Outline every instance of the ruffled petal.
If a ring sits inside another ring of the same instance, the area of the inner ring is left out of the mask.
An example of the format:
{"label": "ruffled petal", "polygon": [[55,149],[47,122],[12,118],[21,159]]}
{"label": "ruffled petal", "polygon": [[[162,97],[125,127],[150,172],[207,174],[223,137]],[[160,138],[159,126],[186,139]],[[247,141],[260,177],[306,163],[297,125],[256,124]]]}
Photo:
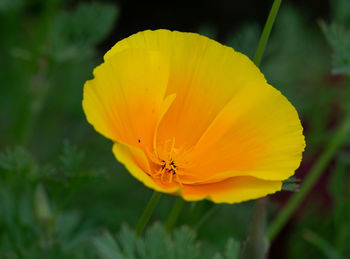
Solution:
{"label": "ruffled petal", "polygon": [[302,133],[303,129],[295,109],[279,91],[266,83],[264,84],[252,84],[238,92],[220,113],[200,139],[192,153],[191,159],[192,163],[188,169],[191,175],[196,175],[201,179],[212,180],[235,176],[252,176],[267,180],[284,180],[291,176],[299,166],[305,145],[304,137]]}
{"label": "ruffled petal", "polygon": [[231,204],[258,198],[274,193],[281,190],[282,184],[280,181],[267,181],[259,179],[252,177],[242,176],[244,177],[236,177],[230,178],[220,182],[209,184],[188,185],[184,185],[183,189],[181,194],[184,199],[188,201],[195,201],[204,199],[208,199],[216,203],[229,203]]}

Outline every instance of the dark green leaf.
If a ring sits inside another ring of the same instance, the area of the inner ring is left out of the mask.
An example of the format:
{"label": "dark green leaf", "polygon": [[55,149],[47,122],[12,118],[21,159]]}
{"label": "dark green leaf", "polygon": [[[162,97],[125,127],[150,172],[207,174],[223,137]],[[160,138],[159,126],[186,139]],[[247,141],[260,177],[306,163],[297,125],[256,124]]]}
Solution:
{"label": "dark green leaf", "polygon": [[336,23],[332,23],[331,25],[327,25],[324,21],[320,21],[320,25],[325,36],[332,49],[333,53],[332,60],[332,72],[335,74],[345,74],[350,76],[350,31],[346,29],[341,25]]}
{"label": "dark green leaf", "polygon": [[117,243],[110,233],[106,231],[104,231],[101,235],[97,237],[93,240],[93,244],[97,251],[100,257],[106,259],[120,259],[124,258]]}

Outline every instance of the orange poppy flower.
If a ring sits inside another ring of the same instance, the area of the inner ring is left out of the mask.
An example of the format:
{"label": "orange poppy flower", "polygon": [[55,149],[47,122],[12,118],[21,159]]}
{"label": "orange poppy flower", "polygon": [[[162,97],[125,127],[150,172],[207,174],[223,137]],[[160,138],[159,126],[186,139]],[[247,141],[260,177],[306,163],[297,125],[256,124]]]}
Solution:
{"label": "orange poppy flower", "polygon": [[209,199],[217,203],[233,203],[261,197],[275,192],[281,189],[282,181],[292,176],[300,164],[305,144],[301,124],[295,109],[280,92],[267,83],[263,75],[248,57],[232,49],[206,37],[196,34],[165,30],[139,32],[119,42],[105,54],[103,63],[93,70],[94,79],[87,81],[84,87],[83,108],[87,118],[97,131],[114,142],[113,149],[115,156],[128,170],[133,176],[150,188],[162,192],[180,195],[186,200],[191,201]]}

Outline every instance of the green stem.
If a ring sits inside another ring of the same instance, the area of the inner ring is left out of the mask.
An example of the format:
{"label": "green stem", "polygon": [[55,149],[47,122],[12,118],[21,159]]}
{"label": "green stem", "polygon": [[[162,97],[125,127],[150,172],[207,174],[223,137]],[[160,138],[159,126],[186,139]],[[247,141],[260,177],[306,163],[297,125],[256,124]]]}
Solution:
{"label": "green stem", "polygon": [[267,199],[265,196],[264,198],[258,199],[255,204],[255,208],[254,210],[250,233],[249,233],[247,238],[243,244],[241,248],[240,255],[239,259],[261,259],[266,258],[269,246],[265,232],[266,228],[266,207]]}
{"label": "green stem", "polygon": [[304,180],[299,192],[293,195],[287,204],[272,223],[269,228],[268,234],[270,241],[273,241],[290,218],[295,210],[300,204],[303,200],[307,194],[317,181],[331,160],[342,145],[345,138],[349,133],[350,127],[350,120],[348,117],[344,122],[338,129],[330,141],[328,145]]}
{"label": "green stem", "polygon": [[261,60],[271,31],[273,25],[280,6],[282,0],[275,0],[273,4],[268,17],[261,36],[259,42],[253,61],[258,66],[260,66]]}
{"label": "green stem", "polygon": [[38,72],[32,76],[31,81],[32,82],[29,88],[27,89],[28,93],[28,101],[24,108],[24,112],[25,116],[21,123],[22,124],[19,130],[18,137],[18,141],[20,145],[26,145],[30,139],[31,135],[41,111],[46,98],[49,85],[48,78],[47,74],[48,66],[46,58],[42,57],[42,58],[38,57]]}
{"label": "green stem", "polygon": [[180,197],[178,197],[169,215],[166,223],[166,227],[165,228],[167,232],[170,232],[174,226],[180,214],[185,203],[183,199]]}
{"label": "green stem", "polygon": [[203,204],[203,202],[197,202],[199,201],[190,203],[190,207],[186,216],[185,222],[189,225],[193,225],[197,218],[199,212]]}
{"label": "green stem", "polygon": [[216,212],[219,207],[220,206],[215,205],[213,206],[211,207],[213,208],[210,208],[198,222],[194,227],[195,230],[198,230],[205,222],[206,221]]}
{"label": "green stem", "polygon": [[[38,66],[38,71],[31,78],[29,87],[26,88],[28,101],[27,101],[22,112],[24,117],[20,122],[20,125],[17,140],[19,145],[27,145],[31,137],[38,119],[42,111],[45,101],[46,101],[48,92],[51,85],[48,79],[50,65],[46,53],[39,51],[39,52],[34,59]],[[49,39],[50,27],[55,13],[60,4],[60,0],[49,0],[44,2],[43,9],[40,17],[38,17],[36,29],[33,31],[40,50],[43,46],[47,47]],[[35,50],[33,53],[37,53]]]}
{"label": "green stem", "polygon": [[346,118],[350,118],[350,76],[347,76],[347,81],[345,87],[345,109],[344,107],[345,111],[345,114]]}
{"label": "green stem", "polygon": [[140,236],[141,235],[151,216],[155,208],[155,207],[159,200],[161,195],[162,194],[154,190],[154,192],[151,197],[139,220],[136,226],[135,231],[138,236]]}

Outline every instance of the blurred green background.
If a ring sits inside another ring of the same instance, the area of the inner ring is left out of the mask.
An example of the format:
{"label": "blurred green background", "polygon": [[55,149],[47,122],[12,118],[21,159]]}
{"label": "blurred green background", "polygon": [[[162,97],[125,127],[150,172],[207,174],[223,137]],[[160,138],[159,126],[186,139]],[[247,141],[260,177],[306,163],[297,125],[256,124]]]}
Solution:
{"label": "blurred green background", "polygon": [[[136,238],[132,231],[152,192],[131,176],[115,159],[111,151],[112,143],[101,136],[86,122],[81,106],[83,83],[92,77],[92,69],[102,62],[103,54],[119,40],[141,30],[163,28],[198,32],[230,46],[252,58],[272,1],[164,1],[159,3],[146,1],[4,0],[0,1],[0,258],[141,258],[236,258],[237,242],[243,240],[250,229],[253,202],[231,205],[220,205],[214,208],[211,202],[203,201],[197,206],[187,203],[177,223],[178,228],[171,237],[165,233],[161,225],[156,224],[147,231],[145,238]],[[299,112],[305,131],[307,146],[301,166],[295,177],[303,179],[327,145],[334,132],[350,114],[349,82],[350,70],[350,1],[344,0],[325,1],[283,1],[263,59],[261,68],[269,82],[287,96]],[[304,202],[271,245],[268,258],[350,258],[350,140],[348,136]],[[276,216],[294,192],[282,191],[268,198],[268,222]],[[156,222],[165,222],[176,197],[163,195],[152,218]]]}

